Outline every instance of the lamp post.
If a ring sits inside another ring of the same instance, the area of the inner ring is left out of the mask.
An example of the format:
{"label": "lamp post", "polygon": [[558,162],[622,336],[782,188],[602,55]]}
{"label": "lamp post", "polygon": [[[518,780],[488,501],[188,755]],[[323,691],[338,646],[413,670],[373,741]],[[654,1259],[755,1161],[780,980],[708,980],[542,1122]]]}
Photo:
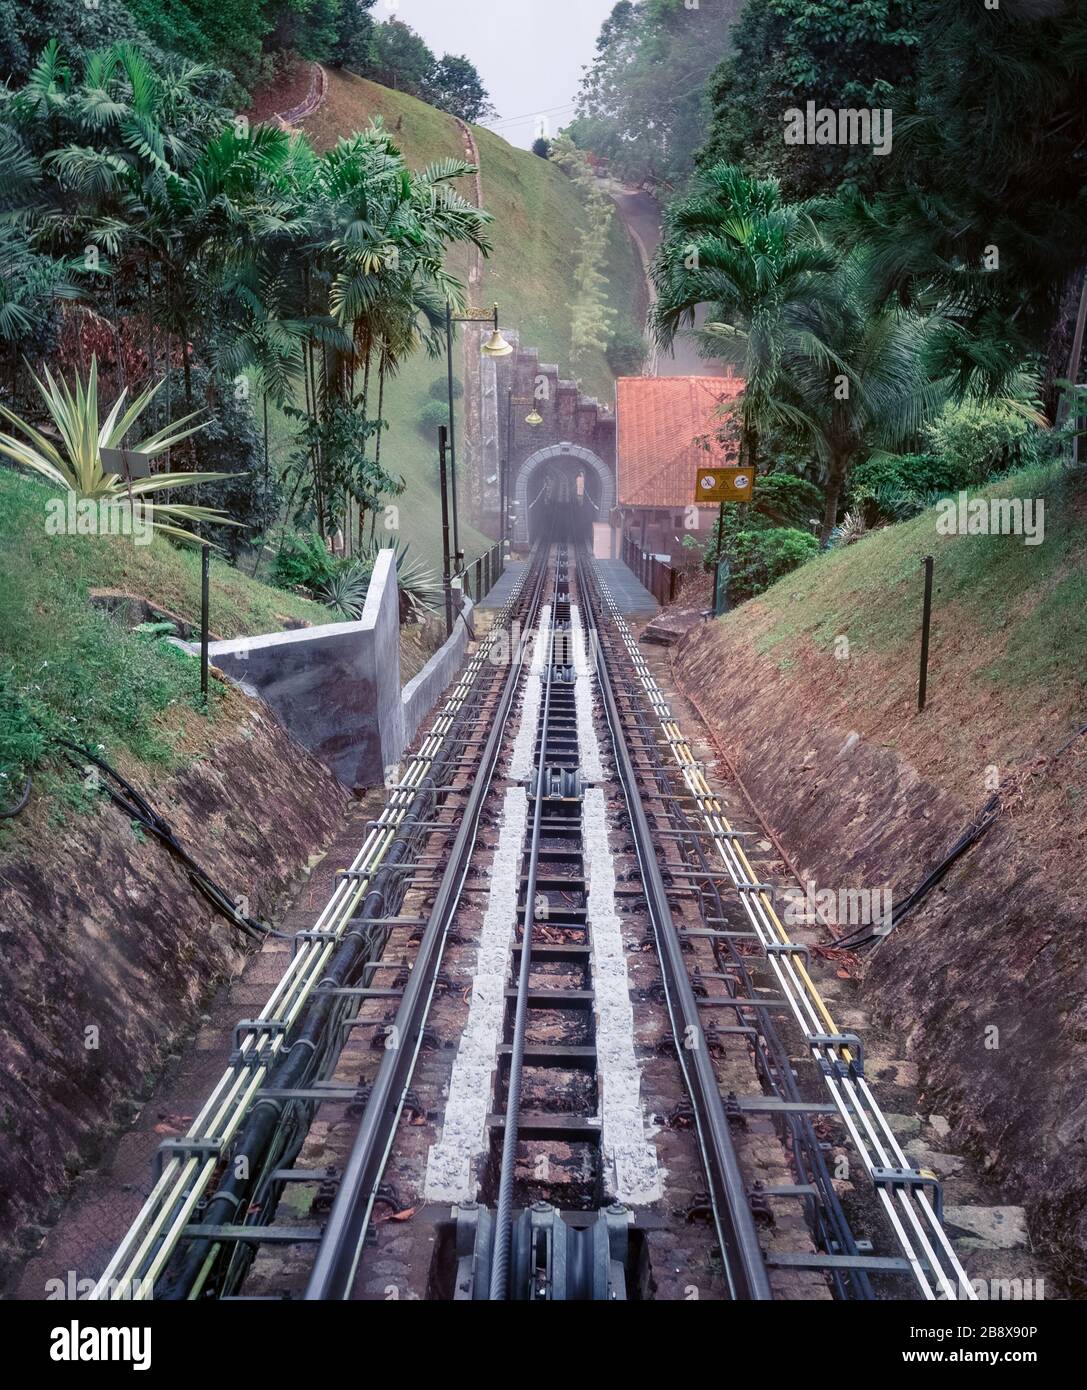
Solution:
{"label": "lamp post", "polygon": [[459,517],[457,495],[455,430],[454,414],[453,327],[455,323],[493,323],[493,332],[482,347],[482,354],[492,358],[502,358],[511,354],[514,348],[501,336],[497,302],[491,310],[468,309],[465,315],[453,315],[451,302],[447,300],[446,312],[448,412],[449,416],[448,435],[449,485],[452,516],[453,554],[454,568],[458,573],[463,557],[459,544]]}

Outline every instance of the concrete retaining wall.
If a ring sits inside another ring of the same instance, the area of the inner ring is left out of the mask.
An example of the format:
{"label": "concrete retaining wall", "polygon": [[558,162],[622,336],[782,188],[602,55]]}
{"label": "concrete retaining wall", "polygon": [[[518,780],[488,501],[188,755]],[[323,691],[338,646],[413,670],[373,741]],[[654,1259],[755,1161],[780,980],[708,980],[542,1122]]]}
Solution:
{"label": "concrete retaining wall", "polygon": [[[401,699],[401,711],[403,738],[401,750],[409,744],[417,731],[460,670],[464,663],[469,637],[466,623],[458,618],[452,634],[421,670],[403,689]],[[471,601],[464,599],[464,612],[470,621],[473,608]]]}
{"label": "concrete retaining wall", "polygon": [[381,551],[371,579],[361,620],[212,643],[208,649],[211,662],[250,693],[264,699],[278,719],[302,744],[321,758],[347,787],[358,788],[383,784],[386,768],[396,763],[404,746],[400,691],[398,590],[393,550]]}
{"label": "concrete retaining wall", "polygon": [[[211,643],[208,650],[211,663],[250,694],[265,700],[280,724],[324,762],[341,782],[352,789],[381,785],[464,662],[469,637],[465,622],[458,620],[452,636],[401,692],[399,640],[399,595],[393,550],[379,553],[360,620]],[[196,644],[177,643],[198,656]],[[465,612],[471,617],[472,605],[466,602]]]}

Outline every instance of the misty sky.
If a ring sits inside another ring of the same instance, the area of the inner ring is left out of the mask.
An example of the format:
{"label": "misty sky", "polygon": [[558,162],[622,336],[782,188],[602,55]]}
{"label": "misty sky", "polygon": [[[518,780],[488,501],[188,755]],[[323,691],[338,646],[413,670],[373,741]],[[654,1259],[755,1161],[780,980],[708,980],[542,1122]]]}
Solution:
{"label": "misty sky", "polygon": [[582,68],[591,62],[601,24],[614,7],[615,0],[378,0],[372,13],[376,20],[398,17],[421,34],[439,57],[444,53],[465,54],[474,62],[502,119],[494,128],[511,143],[527,147],[535,137],[537,117],[545,114],[552,135],[570,118]]}

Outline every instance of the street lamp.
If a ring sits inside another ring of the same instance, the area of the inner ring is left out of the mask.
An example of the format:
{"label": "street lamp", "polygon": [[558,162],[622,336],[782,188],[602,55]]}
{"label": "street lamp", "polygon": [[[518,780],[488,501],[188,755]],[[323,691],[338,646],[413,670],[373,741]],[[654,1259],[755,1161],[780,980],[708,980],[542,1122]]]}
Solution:
{"label": "street lamp", "polygon": [[451,301],[446,302],[448,412],[449,416],[448,437],[449,469],[454,558],[454,568],[458,570],[463,557],[459,544],[459,517],[457,497],[456,468],[455,425],[454,419],[453,328],[454,323],[493,323],[493,332],[482,346],[482,353],[491,358],[500,358],[510,355],[514,348],[501,336],[497,302],[491,310],[468,309],[465,315],[457,316],[453,315]]}
{"label": "street lamp", "polygon": [[[533,404],[533,397],[514,397],[513,388],[509,387],[507,391],[507,437],[505,463],[500,481],[501,542],[505,542],[507,538],[509,517],[509,474],[513,450],[513,405]],[[533,409],[529,415],[525,417],[525,423],[531,426],[536,426],[543,423],[541,416]]]}

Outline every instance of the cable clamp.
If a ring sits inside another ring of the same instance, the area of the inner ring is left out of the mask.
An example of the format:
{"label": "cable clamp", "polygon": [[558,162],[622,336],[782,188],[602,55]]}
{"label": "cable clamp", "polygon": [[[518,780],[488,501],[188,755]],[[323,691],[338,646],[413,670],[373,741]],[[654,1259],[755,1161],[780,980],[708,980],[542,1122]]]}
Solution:
{"label": "cable clamp", "polygon": [[848,1062],[841,1058],[827,1058],[819,1059],[821,1068],[825,1075],[832,1075],[841,1079],[852,1077],[859,1079],[864,1076],[864,1052],[862,1040],[855,1033],[807,1034],[807,1041],[812,1048],[821,1047],[847,1047],[856,1055]]}
{"label": "cable clamp", "polygon": [[192,1158],[207,1160],[220,1158],[222,1150],[222,1141],[206,1138],[196,1138],[184,1137],[164,1140],[156,1150],[154,1173],[156,1181],[161,1177],[165,1164],[173,1159],[185,1160]]}
{"label": "cable clamp", "polygon": [[903,1188],[912,1191],[922,1191],[929,1188],[933,1192],[936,1220],[943,1222],[943,1204],[941,1183],[936,1174],[929,1170],[907,1169],[892,1167],[877,1167],[872,1169],[872,1180],[877,1187],[884,1187],[895,1189]]}
{"label": "cable clamp", "polygon": [[252,1052],[244,1056],[241,1049],[242,1040],[247,1036],[255,1038],[282,1036],[286,1034],[288,1027],[286,1021],[274,1019],[239,1020],[233,1031],[233,1047],[228,1066],[251,1065],[257,1060]]}
{"label": "cable clamp", "polygon": [[805,965],[810,964],[810,950],[808,946],[801,943],[787,942],[776,942],[765,945],[765,952],[767,956],[781,956],[794,955],[802,957]]}
{"label": "cable clamp", "polygon": [[735,885],[738,891],[742,892],[759,893],[767,893],[773,899],[775,889],[773,884],[767,883],[741,881]]}
{"label": "cable clamp", "polygon": [[338,939],[334,933],[326,930],[304,929],[294,933],[292,940],[292,958],[296,956],[301,945],[310,942],[334,943]]}

